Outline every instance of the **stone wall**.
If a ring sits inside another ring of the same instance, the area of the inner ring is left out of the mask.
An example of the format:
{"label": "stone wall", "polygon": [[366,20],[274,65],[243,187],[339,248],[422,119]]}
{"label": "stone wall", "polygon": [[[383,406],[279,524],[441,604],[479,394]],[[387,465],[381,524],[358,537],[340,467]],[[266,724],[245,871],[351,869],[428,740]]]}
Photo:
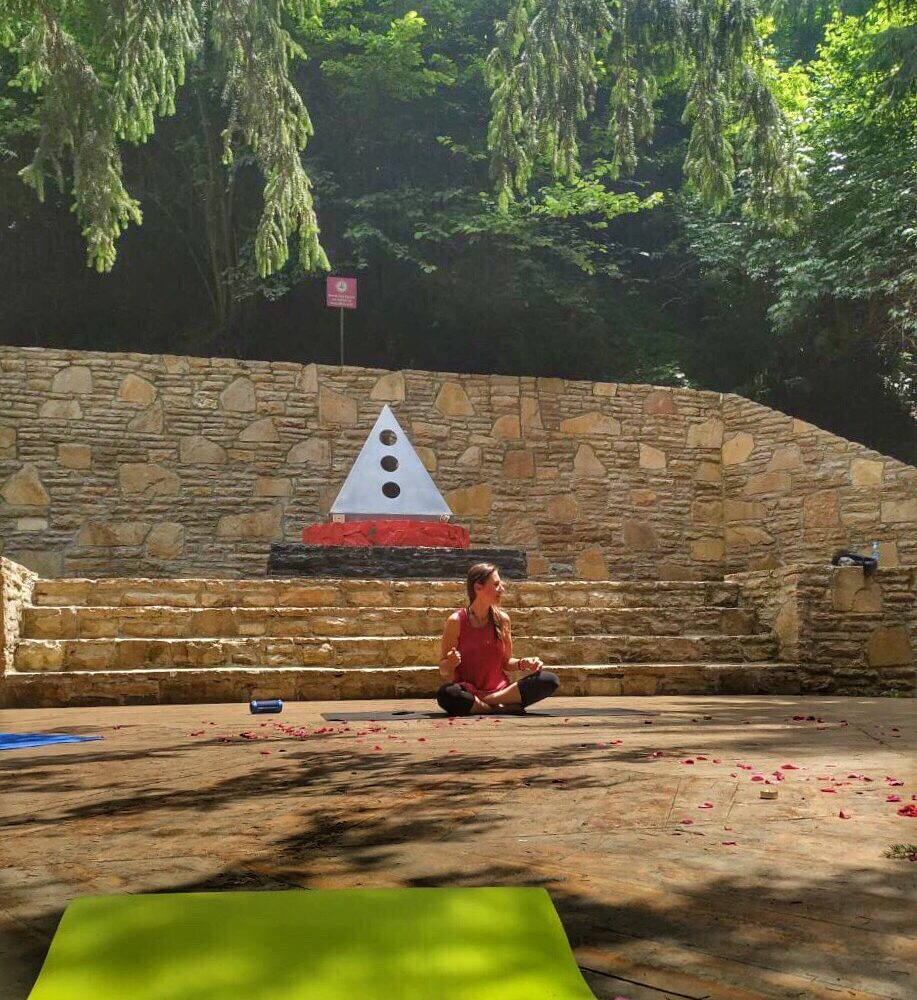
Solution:
{"label": "stone wall", "polygon": [[472,545],[525,547],[532,573],[587,577],[703,578],[721,573],[720,397],[713,393],[534,378],[385,371],[229,360],[0,348],[0,532],[3,552],[46,575],[263,576],[271,542],[298,540],[303,524],[323,519],[384,403],[389,403],[460,522],[470,526]]}
{"label": "stone wall", "polygon": [[722,410],[725,429],[722,451],[723,497],[727,570],[767,568],[794,562],[828,562],[836,549],[846,547],[868,554],[874,541],[879,541],[881,567],[917,566],[917,469],[798,420],[734,395],[723,396]]}
{"label": "stone wall", "polygon": [[22,607],[30,603],[33,586],[38,576],[22,566],[8,559],[0,557],[0,676],[12,670],[16,646],[19,639]]}
{"label": "stone wall", "polygon": [[323,519],[384,403],[389,403],[455,513],[455,520],[470,527],[472,545],[524,547],[532,575],[664,579],[716,578],[727,569],[770,566],[805,554],[821,561],[841,541],[859,546],[877,536],[884,542],[883,561],[917,561],[917,470],[755,404],[710,392],[535,378],[374,370],[232,360],[0,347],[0,552],[47,576],[109,575],[263,577],[271,542],[299,540],[302,525]]}
{"label": "stone wall", "polygon": [[813,693],[862,694],[914,693],[917,674],[917,569],[883,569],[867,575],[862,568],[792,564],[769,570],[728,574],[727,580],[741,584],[744,599],[756,608],[760,623],[774,630],[779,638],[779,660],[799,664],[802,689]]}

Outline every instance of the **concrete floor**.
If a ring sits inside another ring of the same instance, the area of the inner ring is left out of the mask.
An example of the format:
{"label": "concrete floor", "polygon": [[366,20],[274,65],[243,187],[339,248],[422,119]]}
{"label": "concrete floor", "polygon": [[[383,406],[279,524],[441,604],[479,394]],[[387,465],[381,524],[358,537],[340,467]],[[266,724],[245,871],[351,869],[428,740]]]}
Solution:
{"label": "concrete floor", "polygon": [[[282,715],[254,717],[238,705],[0,711],[0,731],[59,731],[103,734],[103,742],[0,752],[0,1000],[25,1000],[64,906],[81,894],[300,887],[542,885],[550,891],[587,980],[598,998],[897,998],[917,998],[917,863],[882,857],[891,844],[917,841],[917,820],[896,815],[917,793],[915,702],[898,700],[712,697],[563,699],[549,706],[560,715],[461,720],[385,718],[387,712],[431,707],[418,701],[287,704]],[[368,711],[376,721],[327,722],[322,713]],[[769,786],[779,790],[775,802],[758,797]]]}

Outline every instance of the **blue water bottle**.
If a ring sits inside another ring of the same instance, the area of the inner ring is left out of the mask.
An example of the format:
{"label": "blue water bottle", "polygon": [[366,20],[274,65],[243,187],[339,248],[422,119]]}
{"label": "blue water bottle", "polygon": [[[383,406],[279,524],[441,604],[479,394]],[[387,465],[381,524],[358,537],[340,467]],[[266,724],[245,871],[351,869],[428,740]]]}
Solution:
{"label": "blue water bottle", "polygon": [[268,699],[266,700],[252,700],[250,703],[250,714],[274,714],[282,712],[284,702],[280,699]]}

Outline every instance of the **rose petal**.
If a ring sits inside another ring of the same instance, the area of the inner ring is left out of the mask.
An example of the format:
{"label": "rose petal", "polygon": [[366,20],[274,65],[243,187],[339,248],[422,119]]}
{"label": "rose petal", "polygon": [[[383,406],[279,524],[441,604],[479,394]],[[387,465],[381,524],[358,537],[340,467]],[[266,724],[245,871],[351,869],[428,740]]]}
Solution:
{"label": "rose petal", "polygon": [[846,820],[851,818],[851,814],[848,813],[843,810],[841,810],[838,815],[839,818]]}
{"label": "rose petal", "polygon": [[887,776],[885,780],[888,785],[892,787],[898,787],[903,786],[904,782],[898,779],[893,777]]}
{"label": "rose petal", "polygon": [[725,841],[721,842],[723,846],[736,846],[737,842],[733,841]]}
{"label": "rose petal", "polygon": [[713,758],[712,761],[714,764],[718,764],[722,763],[722,760],[717,758]]}
{"label": "rose petal", "polygon": [[886,802],[898,802],[902,801],[900,795],[891,794],[886,797]]}
{"label": "rose petal", "polygon": [[693,825],[694,820],[689,818],[683,818],[677,822],[681,825]]}
{"label": "rose petal", "polygon": [[681,759],[680,762],[682,764],[689,765],[693,765],[695,762],[692,758]]}
{"label": "rose petal", "polygon": [[714,803],[706,801],[698,806],[699,809],[710,809],[714,808]]}
{"label": "rose petal", "polygon": [[611,745],[619,745],[623,744],[623,740],[619,739],[618,739],[611,741]]}
{"label": "rose petal", "polygon": [[836,789],[832,788],[823,788],[819,790],[823,791],[821,792],[827,793],[836,794]]}
{"label": "rose petal", "polygon": [[917,804],[910,803],[897,811],[898,815],[908,817],[917,818]]}
{"label": "rose petal", "polygon": [[781,770],[796,770],[801,769],[797,765],[790,763],[786,763],[781,766]]}

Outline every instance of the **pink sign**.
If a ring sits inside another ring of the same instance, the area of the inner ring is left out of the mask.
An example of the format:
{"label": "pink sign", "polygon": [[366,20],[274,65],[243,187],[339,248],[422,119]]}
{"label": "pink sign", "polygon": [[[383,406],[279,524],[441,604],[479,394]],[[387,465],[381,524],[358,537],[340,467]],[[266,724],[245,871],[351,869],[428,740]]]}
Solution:
{"label": "pink sign", "polygon": [[326,306],[331,307],[353,309],[357,309],[357,279],[346,277],[326,277]]}

